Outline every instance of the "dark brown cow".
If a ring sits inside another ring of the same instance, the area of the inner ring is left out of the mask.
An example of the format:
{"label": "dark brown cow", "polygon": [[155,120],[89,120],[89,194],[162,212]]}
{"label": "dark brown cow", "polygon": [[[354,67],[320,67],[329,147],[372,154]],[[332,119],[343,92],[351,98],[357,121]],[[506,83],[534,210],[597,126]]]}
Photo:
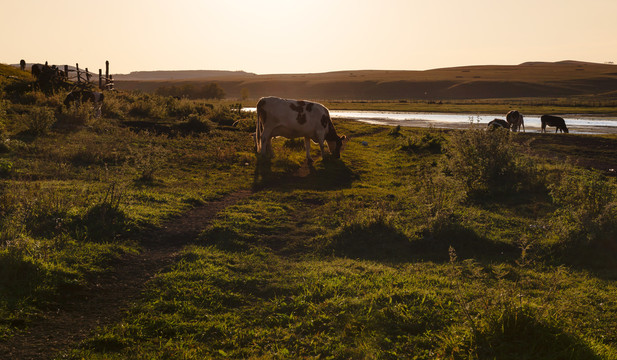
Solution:
{"label": "dark brown cow", "polygon": [[544,115],[542,116],[541,117],[541,124],[542,132],[546,132],[546,126],[552,126],[556,127],[555,133],[557,133],[560,129],[560,131],[565,133],[569,133],[569,131],[565,123],[565,120],[561,117],[550,115]]}

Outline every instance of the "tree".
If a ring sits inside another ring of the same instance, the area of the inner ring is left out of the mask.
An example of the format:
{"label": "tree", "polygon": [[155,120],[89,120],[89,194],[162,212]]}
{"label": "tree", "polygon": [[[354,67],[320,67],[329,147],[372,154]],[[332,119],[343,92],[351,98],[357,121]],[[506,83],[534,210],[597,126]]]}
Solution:
{"label": "tree", "polygon": [[201,90],[200,94],[202,98],[211,99],[221,99],[225,98],[225,93],[222,87],[217,83],[208,83],[203,86]]}
{"label": "tree", "polygon": [[246,88],[242,88],[240,92],[241,92],[241,99],[243,100],[247,100],[249,98],[249,94],[250,94],[248,89]]}

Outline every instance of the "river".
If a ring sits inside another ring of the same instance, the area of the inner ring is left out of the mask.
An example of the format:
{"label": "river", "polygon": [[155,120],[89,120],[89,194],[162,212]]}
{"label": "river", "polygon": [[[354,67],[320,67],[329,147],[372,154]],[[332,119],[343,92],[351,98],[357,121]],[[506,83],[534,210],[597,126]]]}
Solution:
{"label": "river", "polygon": [[[480,127],[484,127],[492,120],[496,118],[505,119],[505,114],[466,114],[399,112],[383,111],[330,110],[331,118],[351,119],[366,123],[396,126],[447,128],[465,128],[473,124]],[[564,115],[563,117],[571,133],[586,134],[617,134],[617,118],[581,115]],[[524,123],[526,132],[541,132],[540,115],[524,115]],[[547,127],[547,132],[555,132],[555,127]],[[255,111],[255,108],[243,108],[243,111]]]}

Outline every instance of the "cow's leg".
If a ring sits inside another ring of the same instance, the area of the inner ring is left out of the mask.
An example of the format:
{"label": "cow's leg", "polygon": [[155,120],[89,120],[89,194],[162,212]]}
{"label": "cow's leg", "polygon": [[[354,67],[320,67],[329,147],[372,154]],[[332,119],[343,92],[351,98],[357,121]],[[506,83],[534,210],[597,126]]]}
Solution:
{"label": "cow's leg", "polygon": [[318,143],[319,143],[321,154],[322,159],[324,159],[325,154],[324,149],[324,140],[322,140],[320,139]]}
{"label": "cow's leg", "polygon": [[261,155],[264,157],[272,157],[273,153],[271,146],[271,133],[272,131],[270,129],[264,128],[261,137]]}
{"label": "cow's leg", "polygon": [[305,147],[307,160],[308,163],[312,163],[313,161],[312,156],[311,158],[310,151],[311,141],[310,137],[306,136],[304,138],[305,143]]}

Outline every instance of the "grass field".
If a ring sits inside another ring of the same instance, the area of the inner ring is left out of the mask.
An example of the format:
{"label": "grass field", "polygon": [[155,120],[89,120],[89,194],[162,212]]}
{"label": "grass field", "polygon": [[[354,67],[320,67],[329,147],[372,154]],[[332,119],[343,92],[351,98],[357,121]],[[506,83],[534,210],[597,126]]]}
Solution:
{"label": "grass field", "polygon": [[167,239],[180,245],[177,254],[152,274],[122,311],[102,327],[75,319],[71,332],[84,331],[82,340],[66,345],[46,344],[51,351],[33,354],[21,349],[22,356],[80,359],[324,358],[511,359],[617,359],[617,198],[615,178],[607,169],[617,154],[617,137],[562,134],[515,134],[477,130],[402,129],[336,120],[337,132],[351,138],[340,160],[318,158],[318,147],[313,147],[314,166],[306,165],[301,141],[274,140],[275,157],[269,162],[255,157],[252,142],[253,122],[222,105],[133,93],[109,94],[100,120],[84,109],[60,110],[61,95],[45,96],[20,87],[21,80],[12,78],[2,84],[0,164],[0,354],[11,354],[13,343],[27,343],[39,324],[53,321],[56,312],[82,300],[118,268],[151,253],[148,237],[185,218],[187,213],[219,203],[220,211],[202,221],[200,235],[184,240]]}

